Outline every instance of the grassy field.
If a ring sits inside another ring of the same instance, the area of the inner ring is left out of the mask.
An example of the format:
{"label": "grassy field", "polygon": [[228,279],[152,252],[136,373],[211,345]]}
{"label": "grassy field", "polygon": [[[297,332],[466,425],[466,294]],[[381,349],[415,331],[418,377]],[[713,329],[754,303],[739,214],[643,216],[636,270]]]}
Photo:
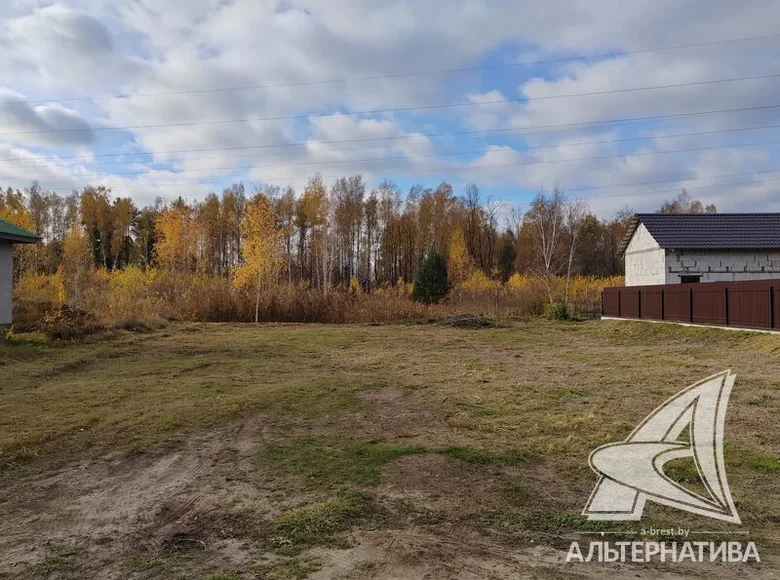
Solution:
{"label": "grassy field", "polygon": [[[624,439],[653,408],[685,386],[729,367],[738,374],[726,423],[726,462],[730,485],[745,529],[760,548],[763,562],[749,570],[756,577],[775,577],[780,553],[780,424],[780,336],[616,321],[560,323],[531,320],[485,329],[448,328],[437,324],[366,326],[182,324],[147,333],[119,333],[76,343],[48,343],[33,336],[20,336],[0,348],[0,578],[194,578],[232,580],[242,578],[568,578],[623,577],[625,570],[596,565],[564,566],[565,549],[585,531],[633,531],[638,525],[593,525],[579,516],[597,477],[588,469],[588,453],[598,445]],[[719,531],[725,539],[733,526],[648,503],[642,525]],[[690,566],[685,577],[743,577],[746,568]],[[678,480],[696,485],[694,466],[681,462],[674,469]],[[632,568],[632,577],[658,577],[657,566]]]}

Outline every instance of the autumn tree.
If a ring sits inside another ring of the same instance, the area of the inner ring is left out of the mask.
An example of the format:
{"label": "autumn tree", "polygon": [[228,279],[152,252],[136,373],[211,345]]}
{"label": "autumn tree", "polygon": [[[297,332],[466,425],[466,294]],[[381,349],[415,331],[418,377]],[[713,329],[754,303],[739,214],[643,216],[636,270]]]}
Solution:
{"label": "autumn tree", "polygon": [[586,203],[581,200],[571,200],[565,206],[563,211],[566,231],[566,239],[568,247],[565,289],[564,296],[564,304],[568,306],[570,285],[574,264],[574,260],[583,224],[589,209]]}
{"label": "autumn tree", "polygon": [[534,259],[531,265],[532,272],[544,281],[547,289],[549,302],[554,302],[553,291],[555,280],[564,267],[566,260],[562,252],[562,240],[564,233],[564,218],[565,200],[562,191],[556,187],[552,193],[540,191],[532,202],[529,211],[525,214],[524,222],[530,229],[534,251]]}
{"label": "autumn tree", "polygon": [[80,211],[93,253],[95,264],[105,267],[110,267],[112,225],[111,220],[111,205],[109,199],[109,190],[102,186],[95,187],[89,186],[84,188],[81,196]]}
{"label": "autumn tree", "polygon": [[223,263],[220,271],[227,273],[237,264],[240,258],[241,234],[241,225],[246,204],[245,186],[239,182],[222,191],[221,204],[221,232],[223,247],[222,251]]}
{"label": "autumn tree", "polygon": [[364,254],[359,257],[361,265],[359,276],[369,291],[376,280],[378,276],[377,265],[378,258],[379,222],[379,201],[377,191],[374,189],[366,200],[364,206],[364,236],[362,245]]}
{"label": "autumn tree", "polygon": [[467,247],[466,241],[462,228],[457,228],[451,233],[447,251],[448,272],[450,280],[455,284],[460,283],[467,279],[473,268],[472,258]]}
{"label": "autumn tree", "polygon": [[241,262],[234,272],[233,283],[236,287],[253,291],[255,296],[255,322],[259,322],[259,313],[260,301],[263,290],[277,283],[279,275],[283,266],[281,233],[275,221],[269,198],[258,192],[248,201],[241,225]]}
{"label": "autumn tree", "polygon": [[352,277],[356,276],[359,267],[358,259],[361,254],[361,230],[363,218],[363,203],[365,192],[365,185],[360,175],[337,179],[331,190],[331,202],[333,213],[333,232],[335,240],[335,258],[337,277],[337,282],[349,282]]}
{"label": "autumn tree", "polygon": [[317,286],[321,287],[327,292],[330,281],[329,227],[329,207],[327,191],[321,176],[317,174],[310,179],[296,208],[296,222],[299,232],[299,259],[310,280]]}
{"label": "autumn tree", "polygon": [[[21,191],[8,188],[4,194],[0,196],[0,218],[34,233],[36,228],[32,214],[26,206],[24,196]],[[25,273],[35,271],[36,265],[37,251],[33,244],[18,244],[13,247],[13,279],[18,281]]]}
{"label": "autumn tree", "polygon": [[295,233],[296,211],[296,204],[295,193],[292,187],[287,187],[281,195],[277,196],[273,201],[273,209],[278,228],[281,236],[284,250],[284,258],[288,284],[293,282],[293,256]]}
{"label": "autumn tree", "polygon": [[674,199],[665,201],[657,212],[663,214],[675,214],[690,213],[694,214],[707,213],[717,213],[717,207],[713,204],[709,204],[705,206],[700,200],[691,198],[687,190],[682,189],[679,195]]}
{"label": "autumn tree", "polygon": [[154,251],[157,263],[163,268],[175,272],[189,271],[194,268],[196,260],[196,234],[193,221],[193,209],[181,198],[160,212],[155,222],[155,231],[156,243]]}
{"label": "autumn tree", "polygon": [[400,192],[397,186],[392,182],[384,180],[374,192],[376,199],[376,232],[374,236],[375,251],[374,264],[375,280],[395,283],[399,276],[400,264],[400,241],[399,216],[402,203]]}
{"label": "autumn tree", "polygon": [[65,297],[68,303],[74,308],[83,309],[88,292],[94,281],[94,274],[93,253],[89,237],[80,225],[74,224],[64,240],[63,245],[62,259],[59,271],[65,291]]}

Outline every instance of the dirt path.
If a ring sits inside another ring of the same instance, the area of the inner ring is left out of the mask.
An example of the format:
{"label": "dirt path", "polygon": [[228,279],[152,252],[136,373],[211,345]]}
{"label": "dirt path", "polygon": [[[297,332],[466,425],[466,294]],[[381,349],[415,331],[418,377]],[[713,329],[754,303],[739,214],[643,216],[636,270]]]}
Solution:
{"label": "dirt path", "polygon": [[[313,493],[290,478],[261,468],[256,454],[268,441],[278,439],[278,426],[260,417],[237,420],[230,425],[195,436],[172,449],[129,455],[116,454],[70,462],[54,472],[31,472],[2,486],[0,534],[0,578],[101,578],[208,578],[240,570],[241,575],[220,578],[293,578],[312,561],[309,577],[315,580],[479,579],[574,578],[635,578],[746,577],[747,568],[689,567],[682,572],[652,568],[564,564],[565,551],[547,544],[543,536],[537,545],[479,524],[479,513],[502,506],[496,487],[507,474],[505,467],[472,465],[441,456],[421,455],[402,457],[385,466],[382,484],[374,490],[372,502],[389,517],[379,529],[352,529],[339,546],[314,547],[289,560],[264,548],[268,523],[285,511],[314,500]],[[542,467],[513,475],[536,479],[535,486],[551,475]],[[774,578],[774,571],[754,566],[749,568],[750,578]],[[385,403],[393,394],[379,395]]]}

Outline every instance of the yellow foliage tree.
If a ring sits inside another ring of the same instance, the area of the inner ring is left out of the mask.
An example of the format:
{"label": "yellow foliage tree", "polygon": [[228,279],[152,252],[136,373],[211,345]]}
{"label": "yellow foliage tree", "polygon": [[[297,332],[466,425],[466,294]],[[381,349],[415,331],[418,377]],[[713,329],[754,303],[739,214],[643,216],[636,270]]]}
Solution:
{"label": "yellow foliage tree", "polygon": [[[0,190],[0,218],[19,227],[35,233],[35,223],[32,215],[25,205],[22,193],[18,191],[15,192],[9,188],[4,195]],[[13,247],[13,276],[15,280],[19,281],[26,272],[34,273],[36,269],[38,246],[34,244],[18,244]]]}
{"label": "yellow foliage tree", "polygon": [[197,234],[192,214],[192,209],[182,202],[177,202],[160,213],[155,223],[155,232],[158,240],[155,246],[155,255],[159,265],[164,269],[171,271],[189,271],[195,262],[195,243],[197,239]]}
{"label": "yellow foliage tree", "polygon": [[516,272],[506,281],[505,286],[508,291],[513,292],[519,292],[527,289],[529,285],[529,278],[527,275],[518,273]]}
{"label": "yellow foliage tree", "polygon": [[85,307],[85,300],[88,292],[94,282],[95,276],[91,244],[89,238],[80,226],[75,224],[63,241],[63,250],[61,262],[58,273],[61,278],[66,300],[73,306],[81,309]]}
{"label": "yellow foliage tree", "polygon": [[261,194],[256,194],[247,204],[241,227],[242,246],[241,253],[242,262],[234,272],[233,282],[234,286],[254,291],[255,295],[255,322],[259,322],[259,308],[261,295],[263,290],[276,284],[283,267],[282,236],[274,218],[271,206],[267,198]]}
{"label": "yellow foliage tree", "polygon": [[452,283],[459,284],[465,281],[469,276],[473,269],[473,262],[466,246],[464,234],[461,228],[456,228],[450,236],[448,243],[448,272]]}
{"label": "yellow foliage tree", "polygon": [[500,290],[501,285],[499,281],[489,278],[482,270],[476,269],[469,276],[466,280],[459,285],[459,288],[464,291],[475,294]]}

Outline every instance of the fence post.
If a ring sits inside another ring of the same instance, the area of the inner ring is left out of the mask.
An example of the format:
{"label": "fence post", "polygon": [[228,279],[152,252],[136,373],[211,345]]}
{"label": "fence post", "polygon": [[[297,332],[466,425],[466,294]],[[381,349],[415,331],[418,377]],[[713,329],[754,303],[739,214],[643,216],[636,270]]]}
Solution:
{"label": "fence post", "polygon": [[662,287],[660,291],[661,299],[661,320],[663,321],[665,318],[665,303],[664,305],[665,299],[664,290]]}
{"label": "fence post", "polygon": [[775,326],[775,316],[774,309],[775,303],[774,290],[774,286],[769,287],[770,296],[769,294],[770,318],[770,329],[773,329]]}
{"label": "fence post", "polygon": [[694,320],[693,313],[693,290],[692,286],[689,290],[689,320],[692,324]]}
{"label": "fence post", "polygon": [[638,309],[637,318],[641,319],[642,317],[642,291],[640,288],[637,292]]}
{"label": "fence post", "polygon": [[617,317],[620,318],[621,316],[621,297],[622,291],[619,287],[618,289],[617,304]]}
{"label": "fence post", "polygon": [[729,295],[728,286],[724,287],[724,300],[725,306],[724,310],[725,314],[725,325],[728,326],[730,325],[729,320]]}

